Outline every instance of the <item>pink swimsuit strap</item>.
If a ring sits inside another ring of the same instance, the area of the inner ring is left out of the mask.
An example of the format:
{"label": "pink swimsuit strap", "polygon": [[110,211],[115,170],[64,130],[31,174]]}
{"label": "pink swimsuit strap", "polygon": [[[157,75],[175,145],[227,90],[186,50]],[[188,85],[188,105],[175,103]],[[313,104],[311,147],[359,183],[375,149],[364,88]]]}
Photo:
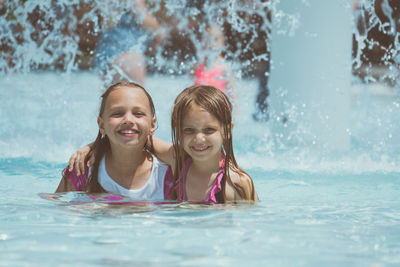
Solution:
{"label": "pink swimsuit strap", "polygon": [[[221,182],[224,175],[224,171],[225,161],[224,159],[222,162],[219,170],[211,188],[204,200],[204,202],[215,204],[217,203],[216,196],[216,194],[220,192],[222,188]],[[185,189],[185,182],[188,171],[190,166],[192,162],[192,158],[188,158],[185,162],[184,164],[183,171],[182,171],[180,176],[176,183],[175,188],[177,195],[177,200],[182,201],[186,201],[187,199],[187,193]]]}
{"label": "pink swimsuit strap", "polygon": [[70,173],[66,167],[63,171],[63,174],[67,176],[70,182],[76,191],[85,191],[86,189],[86,184],[88,177],[89,168],[85,166],[85,174],[77,175],[76,172],[75,167]]}

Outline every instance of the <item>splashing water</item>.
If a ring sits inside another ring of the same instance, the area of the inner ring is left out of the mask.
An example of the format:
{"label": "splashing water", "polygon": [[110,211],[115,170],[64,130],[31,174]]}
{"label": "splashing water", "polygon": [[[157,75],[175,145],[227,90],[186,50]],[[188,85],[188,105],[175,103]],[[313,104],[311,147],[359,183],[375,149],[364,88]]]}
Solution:
{"label": "splashing water", "polygon": [[[345,21],[355,25],[349,31],[323,24],[326,8],[313,1],[302,1],[288,9],[282,1],[251,1],[247,2],[233,1],[206,1],[201,5],[184,2],[148,2],[149,12],[157,16],[167,29],[168,38],[159,48],[146,50],[149,73],[161,73],[173,77],[188,77],[195,65],[207,58],[214,58],[221,54],[231,63],[234,76],[237,82],[237,94],[249,101],[238,104],[242,110],[237,117],[245,125],[248,120],[253,132],[237,131],[238,138],[244,140],[237,145],[243,158],[249,157],[254,149],[269,159],[271,154],[280,161],[288,155],[295,161],[300,158],[304,165],[309,160],[316,162],[325,159],[342,162],[357,155],[385,164],[389,157],[396,165],[399,159],[395,151],[399,150],[399,128],[394,121],[399,112],[398,88],[397,84],[400,44],[398,6],[391,1],[358,1],[356,10],[346,1],[337,1],[335,5],[344,10],[341,14]],[[0,33],[1,47],[0,73],[5,81],[2,91],[4,97],[12,97],[6,93],[7,80],[17,73],[28,74],[40,70],[61,70],[67,74],[86,69],[94,69],[94,55],[98,38],[107,25],[115,25],[120,19],[124,11],[132,9],[130,1],[46,1],[39,2],[31,1],[6,1],[2,4],[0,20],[1,29]],[[271,60],[272,70],[266,74],[272,78],[268,87],[271,92],[268,124],[253,125],[247,117],[254,107],[250,104],[255,93],[241,88],[241,82],[258,76],[259,64]],[[215,24],[222,28],[225,36],[225,46],[209,46],[214,40],[204,33],[209,24]],[[9,151],[3,151],[3,156],[34,156],[29,153],[17,153],[10,147],[10,136],[16,137],[9,127],[2,134]],[[342,46],[344,51],[333,52],[329,49],[322,50],[325,54],[315,54],[317,47],[306,48],[310,44],[329,45],[330,38]],[[378,63],[370,61],[372,49],[378,50],[381,56]],[[343,58],[341,65],[333,64],[328,57],[329,51],[334,54],[332,58]],[[384,35],[393,41],[389,44],[380,41],[374,31]],[[353,59],[344,53],[351,50],[350,35],[354,36]],[[313,19],[321,22],[307,21],[308,13],[317,15]],[[306,56],[301,58],[293,57],[292,47],[296,48],[295,53]],[[310,68],[304,68],[306,62],[310,61]],[[313,51],[314,56],[306,53],[307,49]],[[322,25],[318,30],[311,25]],[[37,135],[52,137],[42,132]],[[11,141],[18,146],[22,141]],[[350,78],[352,64],[354,76]],[[324,70],[315,75],[318,68]],[[90,91],[88,96],[97,94]],[[76,143],[65,146],[75,147]],[[12,109],[12,101],[7,108]],[[74,98],[67,102],[73,104]],[[382,96],[389,92],[391,96]],[[328,88],[321,90],[321,86]],[[318,155],[312,160],[314,154]]]}
{"label": "splashing water", "polygon": [[[38,3],[34,1],[21,0],[19,1],[2,1],[0,13],[2,50],[1,73],[18,72],[29,72],[37,69],[58,67],[70,72],[83,66],[83,57],[94,53],[96,37],[110,24],[117,24],[124,11],[132,8],[130,1],[71,1],[61,0],[57,1],[45,0]],[[298,34],[298,28],[303,22],[299,12],[286,12],[280,8],[281,1],[251,1],[247,3],[232,0],[230,1],[202,1],[207,4],[205,8],[198,5],[190,5],[183,1],[165,2],[149,1],[150,13],[157,15],[167,26],[172,34],[181,35],[188,39],[186,45],[195,46],[199,58],[206,56],[200,53],[210,53],[202,48],[207,41],[201,39],[195,34],[205,30],[205,21],[224,27],[225,32],[230,31],[236,33],[226,36],[228,45],[221,48],[228,58],[234,59],[248,57],[241,63],[241,67],[250,65],[255,61],[268,59],[266,52],[271,48],[269,35],[274,24],[276,33],[292,36]],[[356,42],[355,54],[352,60],[356,70],[364,64],[373,69],[371,62],[365,61],[366,50],[374,47],[382,51],[381,63],[393,70],[399,62],[399,24],[398,7],[394,1],[384,0],[368,1],[360,0],[354,14],[355,26],[352,33]],[[165,51],[165,49],[158,49],[150,61],[162,68],[163,64],[175,64],[174,72],[179,73],[179,53],[182,48],[178,45],[176,51]],[[367,35],[376,30],[392,40],[389,46]],[[395,72],[389,72],[379,77],[396,82]],[[190,21],[202,15],[196,29],[190,29]],[[310,1],[302,1],[297,6],[302,9],[311,7]],[[351,11],[352,7],[347,1],[339,1],[342,7]],[[238,33],[248,38],[241,42],[228,43],[232,39],[239,40]],[[162,60],[171,52],[175,60]],[[256,49],[254,45],[264,45],[263,49]],[[184,57],[185,64],[193,58]],[[251,58],[245,53],[253,53]],[[261,36],[263,44],[259,44]],[[322,15],[324,10],[320,10]],[[231,46],[236,46],[234,50]]]}

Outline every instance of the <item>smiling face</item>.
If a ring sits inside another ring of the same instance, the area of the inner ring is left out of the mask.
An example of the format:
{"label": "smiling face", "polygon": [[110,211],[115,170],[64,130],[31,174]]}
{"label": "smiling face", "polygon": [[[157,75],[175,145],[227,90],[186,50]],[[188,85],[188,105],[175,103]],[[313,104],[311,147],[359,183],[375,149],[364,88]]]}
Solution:
{"label": "smiling face", "polygon": [[200,161],[204,163],[218,161],[221,156],[221,152],[223,141],[222,133],[223,131],[222,126],[218,120],[207,111],[196,104],[192,103],[183,119],[182,128],[182,143],[184,151],[195,161]]}
{"label": "smiling face", "polygon": [[148,138],[148,136],[153,134],[155,130],[155,122],[156,120],[151,111],[149,101],[143,90],[137,87],[121,86],[110,93],[107,98],[105,104],[104,111],[98,119],[99,128],[101,133],[107,136],[110,142],[112,150],[118,149],[135,148],[142,150]]}

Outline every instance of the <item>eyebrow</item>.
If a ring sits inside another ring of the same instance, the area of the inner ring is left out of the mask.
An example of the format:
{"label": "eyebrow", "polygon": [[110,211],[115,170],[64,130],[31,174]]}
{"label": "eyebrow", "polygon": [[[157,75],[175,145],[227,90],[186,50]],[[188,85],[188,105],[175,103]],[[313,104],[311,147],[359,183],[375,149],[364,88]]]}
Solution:
{"label": "eyebrow", "polygon": [[[191,122],[185,124],[184,122],[182,125],[183,128],[197,128],[197,125]],[[221,126],[218,124],[207,124],[201,128],[217,128]]]}
{"label": "eyebrow", "polygon": [[[112,110],[115,109],[125,109],[125,106],[123,105],[116,104],[111,106],[108,108]],[[140,105],[139,105],[136,106],[136,105],[131,108],[128,109],[142,109],[142,110],[146,109],[145,106],[141,105]]]}

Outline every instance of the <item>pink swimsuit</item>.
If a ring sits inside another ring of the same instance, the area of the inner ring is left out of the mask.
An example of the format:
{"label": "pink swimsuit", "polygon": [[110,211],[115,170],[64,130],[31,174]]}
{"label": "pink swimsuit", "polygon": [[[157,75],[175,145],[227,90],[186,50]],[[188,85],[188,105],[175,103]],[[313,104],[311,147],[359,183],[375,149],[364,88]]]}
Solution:
{"label": "pink swimsuit", "polygon": [[[187,201],[187,194],[185,188],[185,180],[191,163],[193,159],[189,158],[184,163],[183,171],[180,176],[176,182],[173,186],[173,176],[171,168],[167,170],[164,182],[164,198],[167,199],[170,192],[173,188],[176,192],[178,201]],[[216,198],[216,194],[222,190],[221,181],[224,175],[225,160],[222,162],[216,178],[209,192],[205,198],[204,201],[212,204],[216,204],[217,202]]]}
{"label": "pink swimsuit", "polygon": [[76,191],[86,191],[86,184],[88,177],[89,168],[86,165],[85,168],[85,174],[77,175],[76,172],[75,167],[70,173],[66,167],[63,171],[64,175],[67,175],[72,185]]}

